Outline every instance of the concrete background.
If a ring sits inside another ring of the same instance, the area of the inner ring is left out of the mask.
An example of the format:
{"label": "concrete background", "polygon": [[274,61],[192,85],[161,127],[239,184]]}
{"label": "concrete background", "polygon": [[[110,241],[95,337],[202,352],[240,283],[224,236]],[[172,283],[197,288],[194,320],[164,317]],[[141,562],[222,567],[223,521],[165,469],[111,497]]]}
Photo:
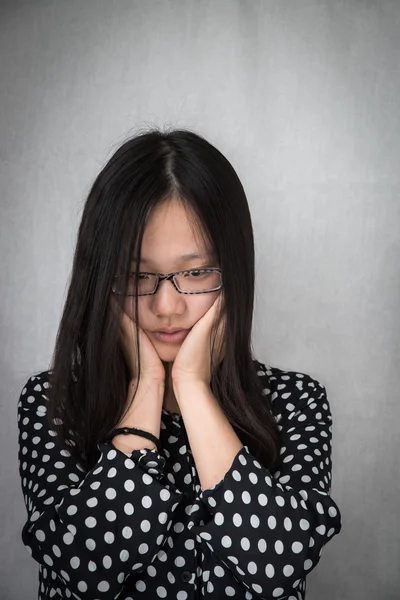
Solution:
{"label": "concrete background", "polygon": [[319,566],[308,575],[308,600],[396,600],[400,587],[399,439],[400,333],[399,329],[400,199],[399,153],[400,149],[400,2],[381,0],[203,1],[68,0],[2,0],[0,10],[0,127],[1,233],[0,308],[1,361],[0,512],[1,516],[0,597],[5,600],[34,600],[37,596],[37,567],[19,539],[26,514],[18,475],[16,409],[20,391],[31,372],[48,368],[64,298],[81,211],[89,186],[102,166],[129,133],[151,125],[193,128],[214,143],[231,161],[245,186],[253,218],[257,249],[257,288],[253,341],[259,360],[282,368],[308,372],[326,385],[333,417],[333,496],[342,511],[343,531],[325,547]]}

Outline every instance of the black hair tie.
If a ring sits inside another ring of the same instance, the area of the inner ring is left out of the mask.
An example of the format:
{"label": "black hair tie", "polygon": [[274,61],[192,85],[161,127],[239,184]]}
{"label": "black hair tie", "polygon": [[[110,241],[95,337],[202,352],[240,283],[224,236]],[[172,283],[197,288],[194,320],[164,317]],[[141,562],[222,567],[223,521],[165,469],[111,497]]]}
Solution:
{"label": "black hair tie", "polygon": [[160,454],[161,447],[160,440],[154,435],[148,432],[144,431],[140,429],[128,427],[118,428],[114,429],[110,435],[105,439],[105,442],[109,442],[117,435],[122,434],[126,434],[124,435],[130,434],[139,435],[155,443],[158,451]]}

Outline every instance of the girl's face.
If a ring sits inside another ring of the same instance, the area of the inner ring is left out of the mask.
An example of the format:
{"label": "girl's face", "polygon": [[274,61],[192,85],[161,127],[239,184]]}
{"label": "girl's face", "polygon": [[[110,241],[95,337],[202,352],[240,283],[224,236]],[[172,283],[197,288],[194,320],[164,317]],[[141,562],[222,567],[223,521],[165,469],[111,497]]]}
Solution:
{"label": "girl's face", "polygon": [[[174,271],[199,268],[218,267],[216,260],[202,245],[198,245],[191,229],[185,210],[178,200],[174,198],[155,210],[147,223],[142,244],[140,271],[147,271],[165,274]],[[182,342],[160,342],[153,333],[161,328],[191,329],[195,324],[207,311],[220,293],[220,290],[202,294],[179,294],[171,281],[161,281],[156,295],[138,296],[138,323],[151,340],[161,360],[168,363],[174,361]],[[134,314],[134,297],[127,297],[125,304],[125,311],[132,319]],[[199,258],[187,260],[182,259],[182,254],[197,253],[203,256]]]}

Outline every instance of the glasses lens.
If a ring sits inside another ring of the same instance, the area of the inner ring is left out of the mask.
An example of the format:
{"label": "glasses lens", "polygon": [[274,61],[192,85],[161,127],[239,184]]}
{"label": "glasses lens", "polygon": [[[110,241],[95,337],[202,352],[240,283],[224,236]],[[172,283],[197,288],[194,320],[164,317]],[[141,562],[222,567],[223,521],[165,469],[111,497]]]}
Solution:
{"label": "glasses lens", "polygon": [[138,295],[147,294],[153,292],[156,286],[157,276],[153,275],[146,274],[140,273],[139,275],[139,279],[136,286],[135,285],[134,274],[131,275],[130,282],[130,287],[129,294],[134,295],[135,293],[135,287],[137,287],[137,291]]}
{"label": "glasses lens", "polygon": [[219,287],[221,284],[221,275],[218,271],[212,272],[205,272],[201,270],[193,270],[186,273],[175,276],[175,280],[179,289],[182,291],[193,292],[204,292],[212,290]]}
{"label": "glasses lens", "polygon": [[[135,282],[135,274],[131,272],[128,282],[126,290],[126,296],[134,296],[137,290],[138,295],[150,293],[154,291],[156,284],[157,280],[156,276],[139,273],[139,280]],[[118,293],[122,294],[122,277],[118,276],[115,281],[114,286],[114,290]]]}

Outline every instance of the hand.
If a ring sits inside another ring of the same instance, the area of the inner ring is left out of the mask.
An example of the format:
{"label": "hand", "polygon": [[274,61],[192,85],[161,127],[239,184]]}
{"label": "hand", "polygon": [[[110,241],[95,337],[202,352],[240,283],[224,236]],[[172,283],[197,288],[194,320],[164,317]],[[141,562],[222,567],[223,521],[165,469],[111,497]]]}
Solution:
{"label": "hand", "polygon": [[[135,321],[132,319],[122,309],[122,318],[118,313],[118,306],[113,296],[110,296],[110,307],[113,313],[119,322],[120,330],[120,339],[125,361],[129,370],[131,380],[137,380],[138,376],[136,333]],[[140,357],[141,369],[140,382],[144,381],[153,382],[165,382],[165,371],[164,366],[155,348],[150,339],[139,326],[140,348]]]}
{"label": "hand", "polygon": [[[202,318],[198,320],[182,343],[174,362],[171,372],[171,377],[174,390],[177,384],[188,381],[193,382],[203,382],[209,385],[211,378],[210,368],[211,350],[211,332],[212,326],[223,304],[223,291],[218,297]],[[216,334],[214,351],[216,354],[212,368],[213,369],[220,363],[223,358],[225,350],[225,336],[226,316],[224,316]]]}

